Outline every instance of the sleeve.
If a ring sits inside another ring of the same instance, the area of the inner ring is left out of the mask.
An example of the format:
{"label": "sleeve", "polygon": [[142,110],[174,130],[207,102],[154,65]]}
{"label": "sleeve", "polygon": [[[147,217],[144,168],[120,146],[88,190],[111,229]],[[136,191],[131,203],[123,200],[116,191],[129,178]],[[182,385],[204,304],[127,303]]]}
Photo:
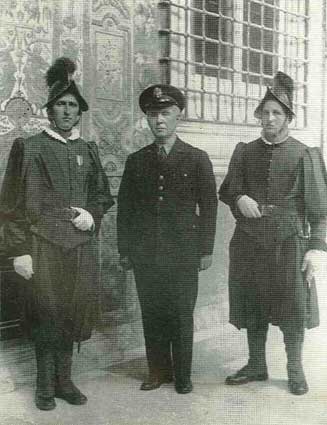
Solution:
{"label": "sleeve", "polygon": [[303,157],[303,169],[304,191],[304,198],[306,215],[310,225],[310,232],[309,249],[315,249],[327,251],[326,239],[327,221],[327,175],[325,165],[319,148],[308,148]]}
{"label": "sleeve", "polygon": [[24,166],[24,139],[16,139],[12,147],[9,157],[0,196],[0,213],[3,226],[2,230],[3,234],[4,251],[8,257],[20,256],[21,255],[30,254],[31,250],[31,241],[29,229],[30,225],[26,217],[25,201]]}
{"label": "sleeve", "polygon": [[130,157],[128,157],[126,163],[119,190],[118,197],[117,227],[118,250],[120,255],[123,257],[129,257],[129,237],[131,229],[131,222],[133,214],[134,204],[133,199],[132,176],[132,162]]}
{"label": "sleeve", "polygon": [[94,172],[91,181],[89,189],[87,205],[87,209],[91,214],[94,220],[95,226],[95,231],[97,235],[101,225],[101,221],[105,213],[114,205],[114,201],[112,196],[110,190],[109,182],[101,163],[99,156],[97,145],[93,142],[89,142],[88,145],[90,150],[91,156],[94,162]]}
{"label": "sleeve", "polygon": [[198,201],[200,221],[200,252],[201,256],[208,255],[212,255],[214,245],[216,229],[217,207],[218,202],[217,197],[217,192],[215,178],[212,165],[207,153],[203,152],[198,167]]}
{"label": "sleeve", "polygon": [[219,189],[219,199],[230,207],[233,214],[236,219],[239,215],[239,212],[236,206],[237,199],[245,193],[244,162],[244,152],[246,144],[240,141],[236,146],[232,155],[229,165],[227,174],[224,179]]}

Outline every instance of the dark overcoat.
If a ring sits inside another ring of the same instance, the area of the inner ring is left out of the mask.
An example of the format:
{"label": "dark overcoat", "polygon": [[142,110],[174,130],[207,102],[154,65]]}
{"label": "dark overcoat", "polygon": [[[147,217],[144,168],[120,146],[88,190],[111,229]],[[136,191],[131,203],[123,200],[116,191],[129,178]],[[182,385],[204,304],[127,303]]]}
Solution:
{"label": "dark overcoat", "polygon": [[[301,268],[305,252],[309,249],[326,250],[326,243],[327,183],[325,167],[319,149],[308,147],[290,136],[286,141],[275,145],[266,144],[261,138],[247,144],[241,143],[237,145],[232,157],[227,175],[221,186],[219,193],[222,201],[229,205],[236,219],[236,228],[230,246],[229,294],[230,300],[230,322],[239,328],[254,327],[265,321],[282,326],[286,323],[310,328],[318,325],[318,307],[314,284],[310,289]],[[261,218],[247,218],[242,215],[236,204],[237,200],[242,195],[247,195],[257,201],[264,214]]]}
{"label": "dark overcoat", "polygon": [[[68,140],[65,144],[44,131],[27,139],[18,139],[14,142],[9,158],[0,198],[1,214],[3,225],[5,250],[8,256],[18,256],[28,254],[32,256],[34,274],[31,282],[26,283],[26,316],[33,335],[40,337],[45,341],[59,340],[66,334],[75,341],[79,342],[89,338],[97,318],[99,290],[96,237],[103,216],[113,203],[106,175],[103,171],[95,143],[87,143],[82,139]],[[95,222],[95,230],[83,232],[74,227],[71,221],[71,206],[83,208],[91,213]]]}
{"label": "dark overcoat", "polygon": [[121,256],[127,256],[136,264],[177,264],[186,263],[198,267],[200,256],[211,255],[213,250],[216,224],[217,198],[215,180],[211,163],[208,156],[205,152],[177,139],[167,159],[163,163],[158,160],[156,143],[149,145],[128,157],[120,188],[118,200],[118,246]]}

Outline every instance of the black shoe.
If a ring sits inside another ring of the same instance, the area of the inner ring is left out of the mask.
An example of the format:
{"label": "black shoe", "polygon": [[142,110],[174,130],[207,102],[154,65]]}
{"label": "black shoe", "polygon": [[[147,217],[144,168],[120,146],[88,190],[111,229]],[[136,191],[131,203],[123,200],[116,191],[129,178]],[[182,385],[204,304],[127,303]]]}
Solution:
{"label": "black shoe", "polygon": [[191,381],[189,381],[185,383],[180,383],[176,382],[175,387],[177,393],[182,394],[187,394],[193,391],[193,385]]}
{"label": "black shoe", "polygon": [[70,404],[75,405],[83,405],[87,403],[87,397],[73,384],[66,388],[67,389],[60,388],[56,388],[55,391],[55,396],[56,398],[60,398],[66,401]]}
{"label": "black shoe", "polygon": [[167,383],[171,383],[173,381],[173,377],[171,375],[163,377],[153,376],[150,375],[140,386],[140,390],[144,391],[148,391],[157,389],[158,388],[163,384]]}
{"label": "black shoe", "polygon": [[304,381],[299,381],[289,380],[288,383],[289,390],[292,394],[297,395],[302,395],[306,394],[309,390],[309,388],[307,383],[304,379]]}
{"label": "black shoe", "polygon": [[41,410],[48,411],[55,409],[56,405],[55,401],[53,397],[46,397],[36,393],[35,398],[35,404],[37,408]]}
{"label": "black shoe", "polygon": [[268,379],[268,373],[266,372],[258,373],[253,370],[247,365],[241,369],[234,374],[227,377],[225,381],[226,386],[227,385],[240,385],[255,381],[264,381]]}

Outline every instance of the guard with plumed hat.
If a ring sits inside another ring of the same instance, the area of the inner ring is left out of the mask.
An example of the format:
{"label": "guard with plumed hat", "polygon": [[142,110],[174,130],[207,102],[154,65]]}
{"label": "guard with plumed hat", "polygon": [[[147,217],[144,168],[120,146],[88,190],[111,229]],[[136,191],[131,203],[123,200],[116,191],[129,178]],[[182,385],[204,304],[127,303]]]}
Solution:
{"label": "guard with plumed hat", "polygon": [[153,143],[130,155],[127,159],[118,197],[118,214],[117,218],[118,242],[121,263],[124,268],[133,268],[142,314],[146,351],[149,369],[149,377],[141,384],[141,390],[153,390],[174,380],[177,393],[185,394],[192,391],[191,373],[193,337],[193,313],[197,297],[198,283],[198,271],[207,269],[211,265],[216,223],[217,198],[215,180],[211,163],[207,153],[184,142],[177,136],[176,129],[185,105],[184,95],[179,89],[170,85],[157,84],[149,86],[140,94],[139,106],[146,115],[148,124],[154,137]]}
{"label": "guard with plumed hat", "polygon": [[304,338],[304,329],[319,326],[319,317],[314,275],[319,259],[319,251],[326,251],[327,177],[324,163],[319,148],[310,148],[290,135],[288,126],[294,116],[293,101],[294,84],[292,78],[283,72],[277,72],[272,87],[268,87],[264,97],[254,112],[256,118],[260,119],[262,128],[261,137],[249,143],[239,143],[234,150],[227,174],[219,190],[220,200],[229,205],[236,220],[236,228],[230,244],[229,290],[230,310],[230,322],[239,329],[247,328],[249,362],[237,372],[227,377],[226,384],[237,385],[269,379],[265,351],[268,324],[278,325],[283,332],[287,361],[288,388],[291,393],[297,395],[305,394],[309,389],[305,376],[302,363],[302,350]]}
{"label": "guard with plumed hat", "polygon": [[80,136],[77,126],[82,112],[87,110],[88,106],[72,77],[77,66],[68,58],[63,57],[56,60],[47,73],[46,78],[49,89],[49,96],[46,105],[50,125],[40,133],[28,138],[15,140],[9,158],[0,198],[1,212],[5,220],[3,229],[6,249],[9,256],[14,257],[14,270],[30,283],[26,287],[26,327],[34,341],[37,367],[37,378],[35,400],[36,406],[43,411],[56,408],[55,397],[65,399],[69,404],[79,405],[87,403],[87,398],[73,383],[71,379],[73,344],[89,339],[98,318],[99,280],[97,262],[97,236],[102,217],[113,203],[107,179],[101,164],[95,143],[84,141]]}
{"label": "guard with plumed hat", "polygon": [[278,71],[273,79],[273,87],[267,87],[267,89],[264,97],[255,110],[254,115],[256,118],[261,119],[262,109],[267,100],[274,100],[278,102],[283,108],[290,121],[295,115],[293,108],[293,100],[294,84],[292,78],[286,74],[280,71]]}
{"label": "guard with plumed hat", "polygon": [[48,70],[46,76],[46,81],[49,89],[47,102],[44,106],[44,108],[49,108],[54,105],[57,100],[65,94],[71,93],[77,100],[79,104],[81,112],[84,112],[88,110],[88,105],[86,101],[81,94],[73,78],[73,76],[76,70],[76,65],[70,58],[62,57],[57,59],[54,63]]}

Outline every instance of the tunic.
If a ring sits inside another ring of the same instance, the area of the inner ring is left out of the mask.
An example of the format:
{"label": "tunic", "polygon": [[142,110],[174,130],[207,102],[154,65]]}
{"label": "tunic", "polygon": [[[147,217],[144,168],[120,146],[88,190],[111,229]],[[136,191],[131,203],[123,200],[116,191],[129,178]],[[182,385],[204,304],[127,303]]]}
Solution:
{"label": "tunic", "polygon": [[[326,250],[327,181],[325,168],[319,151],[315,148],[310,148],[290,136],[286,141],[275,145],[267,145],[261,138],[247,144],[241,143],[236,147],[228,171],[219,191],[221,200],[230,206],[236,220],[236,227],[230,246],[229,290],[230,306],[230,322],[239,328],[257,327],[260,323],[268,322],[282,326],[284,322],[296,326],[313,327],[319,325],[318,307],[314,284],[310,289],[301,270],[304,254],[309,249]],[[245,218],[235,205],[240,195],[247,195],[257,201],[264,214],[261,218]]]}
{"label": "tunic", "polygon": [[[104,214],[113,204],[106,176],[102,168],[95,143],[87,143],[80,138],[63,143],[44,131],[27,139],[18,139],[14,142],[9,158],[1,194],[1,213],[3,224],[5,250],[9,256],[32,255],[34,274],[32,280],[25,285],[26,317],[26,324],[33,337],[45,343],[61,343],[65,338],[79,342],[89,338],[98,317],[99,282],[96,237]],[[82,208],[90,212],[94,219],[96,229],[84,232],[77,229],[71,222],[72,214],[71,206]]]}
{"label": "tunic", "polygon": [[121,255],[130,257],[134,263],[147,264],[155,264],[164,260],[166,264],[180,264],[186,262],[198,268],[199,257],[212,254],[213,250],[216,225],[217,203],[216,185],[211,163],[205,152],[177,139],[165,162],[161,163],[157,160],[157,144],[152,144],[129,156],[127,160],[118,198],[118,215],[117,219],[118,239],[118,248]]}

